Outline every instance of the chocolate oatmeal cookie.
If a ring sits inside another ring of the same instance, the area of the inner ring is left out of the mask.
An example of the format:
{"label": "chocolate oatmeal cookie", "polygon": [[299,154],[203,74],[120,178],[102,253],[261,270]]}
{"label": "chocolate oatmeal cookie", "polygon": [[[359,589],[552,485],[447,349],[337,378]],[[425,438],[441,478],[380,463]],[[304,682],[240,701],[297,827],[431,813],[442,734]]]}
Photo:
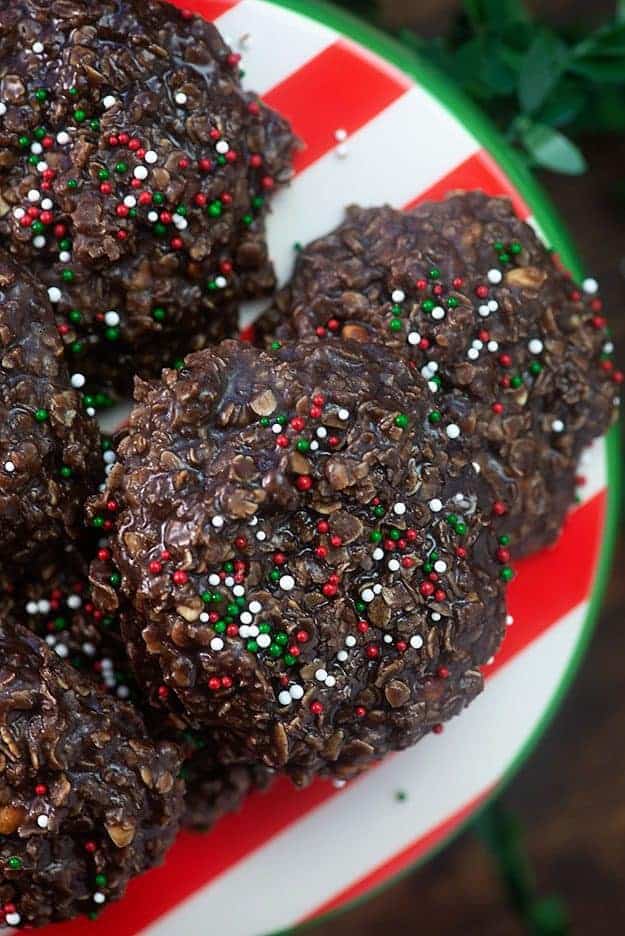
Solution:
{"label": "chocolate oatmeal cookie", "polygon": [[63,356],[63,349],[45,293],[26,269],[19,269],[6,254],[0,252],[0,569],[22,565],[59,541],[76,538],[82,524],[82,507],[87,493],[94,490],[101,469],[97,426],[86,410],[81,394],[71,384]]}
{"label": "chocolate oatmeal cookie", "polygon": [[159,862],[175,835],[182,806],[182,782],[176,779],[179,768],[178,752],[172,744],[150,742],[136,710],[98,691],[94,684],[61,661],[34,633],[5,620],[0,623],[0,898],[2,921],[10,926],[36,926],[98,912],[106,902],[121,897],[130,878]]}
{"label": "chocolate oatmeal cookie", "polygon": [[165,371],[162,383],[136,383],[136,404],[103,493],[90,507],[91,524],[113,523],[109,561],[92,564],[95,603],[107,614],[122,608],[122,629],[139,679],[153,705],[173,711],[194,730],[219,729],[225,736],[224,756],[286,770],[299,783],[320,772],[347,778],[390,750],[406,747],[459,711],[482,689],[480,667],[496,650],[502,634],[505,583],[509,578],[505,505],[492,501],[490,490],[466,456],[464,439],[453,424],[433,419],[429,391],[396,354],[368,344],[319,342],[314,339],[264,352],[232,342],[189,356],[182,371]]}
{"label": "chocolate oatmeal cookie", "polygon": [[238,57],[226,46],[214,25],[157,0],[17,0],[0,6],[0,228],[17,260],[32,267],[46,283],[74,372],[86,377],[88,384],[128,392],[134,373],[156,375],[179,355],[236,331],[239,300],[269,292],[275,283],[264,238],[264,217],[271,192],[288,179],[294,141],[287,123],[240,87]]}
{"label": "chocolate oatmeal cookie", "polygon": [[472,456],[489,479],[497,497],[511,504],[510,529],[513,550],[520,556],[555,540],[573,498],[577,462],[583,448],[606,431],[614,415],[616,394],[623,377],[612,365],[610,342],[595,281],[589,279],[578,289],[527,224],[517,219],[508,200],[472,192],[421,205],[408,213],[389,208],[349,208],[345,222],[335,231],[307,246],[298,255],[294,275],[263,327],[278,327],[277,335],[317,336],[323,343],[342,337],[365,342],[378,341],[409,361],[428,379],[440,379],[442,405],[457,411],[459,426],[475,442]]}

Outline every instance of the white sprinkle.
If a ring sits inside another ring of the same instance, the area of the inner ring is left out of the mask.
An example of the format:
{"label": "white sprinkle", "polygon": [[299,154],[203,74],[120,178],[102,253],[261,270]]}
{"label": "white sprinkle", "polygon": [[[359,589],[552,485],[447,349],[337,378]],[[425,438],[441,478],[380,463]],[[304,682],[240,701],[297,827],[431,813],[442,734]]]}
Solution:
{"label": "white sprinkle", "polygon": [[116,460],[116,454],[113,450],[109,450],[103,454],[103,458],[106,464],[113,464]]}
{"label": "white sprinkle", "polygon": [[221,580],[218,574],[213,573],[209,576],[208,581],[211,586],[215,586],[219,585]]}
{"label": "white sprinkle", "polygon": [[71,261],[71,253],[67,251],[63,251],[59,253],[59,260],[60,262],[67,263]]}
{"label": "white sprinkle", "polygon": [[46,243],[46,238],[42,235],[37,235],[33,240],[33,244],[35,248],[40,249],[44,247]]}
{"label": "white sprinkle", "polygon": [[382,585],[380,584],[376,584],[373,586],[373,590],[375,595],[379,595],[382,591]]}
{"label": "white sprinkle", "polygon": [[100,892],[95,892],[93,895],[93,901],[98,904],[102,904],[104,903],[106,899],[104,894]]}
{"label": "white sprinkle", "polygon": [[383,640],[386,644],[391,644],[393,643],[393,639],[392,635],[388,633],[384,635]]}
{"label": "white sprinkle", "polygon": [[329,675],[326,680],[325,684],[327,688],[333,688],[336,684],[336,680],[334,676]]}
{"label": "white sprinkle", "polygon": [[51,608],[50,602],[44,599],[38,601],[38,607],[39,613],[44,614],[48,614]]}
{"label": "white sprinkle", "polygon": [[484,304],[483,304],[478,307],[478,312],[480,316],[484,317],[488,317],[490,314],[490,310],[488,305]]}
{"label": "white sprinkle", "polygon": [[314,440],[310,442],[310,450],[312,451],[316,451],[319,449],[319,445],[318,441]]}
{"label": "white sprinkle", "polygon": [[315,679],[320,682],[325,682],[328,677],[328,674],[326,670],[320,667],[315,673]]}
{"label": "white sprinkle", "polygon": [[215,148],[218,154],[224,155],[229,152],[230,147],[228,142],[225,140],[219,140],[216,144]]}
{"label": "white sprinkle", "polygon": [[37,817],[37,824],[40,828],[45,829],[49,826],[49,820],[48,815],[42,814]]}
{"label": "white sprinkle", "polygon": [[0,116],[4,116],[6,114],[7,110],[6,104],[4,102],[0,102]]}
{"label": "white sprinkle", "polygon": [[371,588],[366,588],[362,591],[361,596],[362,600],[366,603],[370,603],[374,600],[375,594]]}
{"label": "white sprinkle", "polygon": [[33,601],[29,601],[26,605],[26,614],[33,615],[38,613],[38,607],[37,603]]}
{"label": "white sprinkle", "polygon": [[223,276],[217,276],[214,281],[217,288],[224,289],[227,285],[227,279]]}
{"label": "white sprinkle", "polygon": [[384,550],[379,547],[374,550],[372,556],[375,561],[379,561],[383,559],[384,557]]}
{"label": "white sprinkle", "polygon": [[483,346],[483,342],[479,339],[475,339],[472,343],[472,347],[478,350],[482,350]]}
{"label": "white sprinkle", "polygon": [[95,408],[90,406],[91,407],[86,407],[86,412],[89,417],[94,417],[96,413],[96,412]]}
{"label": "white sprinkle", "polygon": [[446,314],[444,308],[440,306],[437,306],[432,310],[431,315],[433,319],[438,321],[444,319]]}
{"label": "white sprinkle", "polygon": [[478,462],[472,462],[472,466],[476,474],[478,474],[481,472],[481,468]]}
{"label": "white sprinkle", "polygon": [[470,348],[467,353],[467,357],[471,360],[475,360],[479,358],[479,352],[478,350],[474,348]]}
{"label": "white sprinkle", "polygon": [[346,421],[349,419],[350,415],[349,411],[344,408],[342,408],[338,410],[338,418],[342,421]]}
{"label": "white sprinkle", "polygon": [[399,570],[400,568],[400,562],[396,559],[392,559],[388,562],[387,566],[390,571],[394,572]]}
{"label": "white sprinkle", "polygon": [[70,135],[65,131],[61,131],[56,135],[56,140],[59,145],[65,145],[70,142]]}
{"label": "white sprinkle", "polygon": [[177,230],[183,230],[187,229],[188,225],[187,219],[178,214],[173,214],[173,223]]}
{"label": "white sprinkle", "polygon": [[396,303],[402,303],[406,297],[404,291],[400,289],[393,290],[391,297],[393,302]]}
{"label": "white sprinkle", "polygon": [[15,470],[15,465],[12,461],[8,460],[10,461],[5,462],[4,466],[5,470],[9,473],[13,473]]}
{"label": "white sprinkle", "polygon": [[460,427],[457,425],[452,423],[447,426],[446,431],[447,436],[451,439],[457,439],[460,435]]}
{"label": "white sprinkle", "polygon": [[35,142],[31,144],[30,149],[31,153],[36,154],[34,155],[39,155],[43,152],[43,148],[41,144],[37,142]]}
{"label": "white sprinkle", "polygon": [[401,516],[406,513],[406,505],[402,502],[398,502],[393,505],[393,511],[396,515]]}
{"label": "white sprinkle", "polygon": [[82,605],[82,598],[78,595],[72,595],[67,598],[67,605],[69,608],[74,610],[80,608]]}
{"label": "white sprinkle", "polygon": [[423,645],[423,638],[419,635],[413,635],[410,639],[410,646],[414,649],[420,649]]}
{"label": "white sprinkle", "polygon": [[56,644],[55,651],[59,657],[64,658],[68,657],[68,647],[63,644]]}
{"label": "white sprinkle", "polygon": [[280,588],[285,591],[289,591],[293,589],[295,585],[295,579],[290,575],[283,575],[279,581]]}
{"label": "white sprinkle", "polygon": [[563,421],[559,419],[555,419],[552,424],[552,430],[557,433],[561,433],[565,427]]}
{"label": "white sprinkle", "polygon": [[250,520],[248,525],[253,527],[257,525],[258,523],[258,517],[254,516],[250,519]]}
{"label": "white sprinkle", "polygon": [[253,614],[257,614],[262,610],[262,606],[260,602],[256,601],[252,601],[249,605],[249,609]]}
{"label": "white sprinkle", "polygon": [[421,375],[427,380],[431,379],[435,374],[435,370],[431,367],[432,361],[428,364],[423,366],[421,370]]}
{"label": "white sprinkle", "polygon": [[342,650],[337,653],[337,660],[340,662],[345,662],[348,658],[348,653],[344,650]]}
{"label": "white sprinkle", "polygon": [[438,363],[435,361],[429,361],[429,366],[431,370],[434,374],[438,371],[439,367]]}
{"label": "white sprinkle", "polygon": [[336,148],[336,154],[338,158],[343,159],[347,158],[349,151],[348,147],[344,144],[339,144]]}
{"label": "white sprinkle", "polygon": [[45,639],[48,646],[53,647],[56,642],[56,636],[51,634],[48,634]]}
{"label": "white sprinkle", "polygon": [[244,625],[248,625],[252,623],[254,617],[247,611],[243,611],[240,616],[240,620]]}
{"label": "white sprinkle", "polygon": [[344,128],[340,128],[335,131],[335,138],[338,142],[342,142],[346,140],[348,135],[346,130]]}
{"label": "white sprinkle", "polygon": [[112,310],[105,313],[105,323],[109,326],[113,327],[119,325],[120,319],[119,315],[116,311]]}
{"label": "white sprinkle", "polygon": [[299,700],[303,697],[304,693],[303,687],[297,684],[291,686],[289,691],[292,699]]}
{"label": "white sprinkle", "polygon": [[284,690],[279,693],[278,700],[281,705],[287,706],[291,703],[292,699],[290,692],[286,690]]}
{"label": "white sprinkle", "polygon": [[256,533],[256,539],[261,542],[265,540],[266,538],[266,533],[261,530]]}
{"label": "white sprinkle", "polygon": [[239,584],[237,584],[232,588],[233,594],[237,597],[243,597],[245,593],[245,590],[243,586]]}
{"label": "white sprinkle", "polygon": [[147,178],[149,173],[147,168],[144,166],[137,166],[134,170],[133,174],[136,179],[143,181]]}
{"label": "white sprinkle", "polygon": [[598,290],[599,286],[597,280],[593,278],[586,278],[582,283],[582,288],[585,293],[590,294],[595,294]]}
{"label": "white sprinkle", "polygon": [[441,614],[437,612],[433,612],[431,616],[432,621],[437,622],[441,620]]}
{"label": "white sprinkle", "polygon": [[534,338],[529,341],[528,346],[530,353],[535,354],[540,354],[543,350],[543,343],[540,339]]}
{"label": "white sprinkle", "polygon": [[6,914],[5,919],[8,924],[12,926],[18,926],[21,921],[21,917],[19,913],[15,912],[10,913]]}
{"label": "white sprinkle", "polygon": [[244,639],[247,639],[250,635],[249,631],[250,629],[247,625],[243,625],[239,627],[238,632],[240,637]]}
{"label": "white sprinkle", "polygon": [[33,203],[40,201],[41,195],[39,191],[35,189],[31,189],[28,193],[27,197],[30,202]]}
{"label": "white sprinkle", "polygon": [[128,195],[124,197],[123,203],[126,207],[133,208],[136,206],[137,202],[136,198],[132,195]]}
{"label": "white sprinkle", "polygon": [[357,642],[356,638],[352,635],[348,635],[345,639],[345,645],[351,648],[355,646]]}
{"label": "white sprinkle", "polygon": [[434,498],[429,501],[429,506],[431,511],[435,513],[440,512],[442,509],[443,505],[440,499]]}
{"label": "white sprinkle", "polygon": [[86,384],[86,379],[84,375],[80,373],[76,373],[71,376],[71,384],[73,388],[78,389],[82,388]]}
{"label": "white sprinkle", "polygon": [[608,354],[612,353],[614,349],[614,345],[612,341],[608,341],[604,344],[602,349],[604,353]]}
{"label": "white sprinkle", "polygon": [[49,300],[53,303],[58,303],[62,296],[61,290],[56,287],[50,287],[48,290],[48,294]]}
{"label": "white sprinkle", "polygon": [[488,271],[487,276],[488,281],[492,284],[498,284],[502,281],[503,277],[502,273],[499,269],[493,268]]}
{"label": "white sprinkle", "polygon": [[15,218],[19,220],[24,217],[26,213],[24,209],[19,207],[14,209],[13,214]]}
{"label": "white sprinkle", "polygon": [[32,50],[35,54],[39,54],[43,53],[44,49],[44,44],[40,41],[35,41],[32,46]]}
{"label": "white sprinkle", "polygon": [[319,427],[316,431],[317,438],[324,439],[328,436],[327,430],[325,427]]}
{"label": "white sprinkle", "polygon": [[217,515],[212,518],[211,522],[213,527],[217,529],[222,528],[224,524],[224,519],[222,515]]}
{"label": "white sprinkle", "polygon": [[497,351],[499,347],[498,342],[494,340],[490,340],[487,345],[488,351],[492,352],[496,352]]}
{"label": "white sprinkle", "polygon": [[207,623],[209,620],[209,614],[206,612],[201,612],[199,618],[202,623]]}
{"label": "white sprinkle", "polygon": [[234,583],[234,578],[231,576],[229,576],[224,579],[224,584],[229,588],[233,587]]}
{"label": "white sprinkle", "polygon": [[130,694],[129,688],[126,686],[119,686],[117,689],[117,696],[121,699],[127,699]]}
{"label": "white sprinkle", "polygon": [[213,637],[210,643],[210,647],[212,650],[217,652],[222,650],[224,646],[224,641],[219,637]]}
{"label": "white sprinkle", "polygon": [[490,299],[488,303],[489,311],[493,312],[498,310],[499,306],[497,301],[493,299]]}
{"label": "white sprinkle", "polygon": [[268,648],[271,644],[271,635],[263,633],[258,635],[257,640],[258,646],[262,649]]}
{"label": "white sprinkle", "polygon": [[158,213],[155,211],[150,211],[148,214],[148,221],[151,223],[158,221]]}
{"label": "white sprinkle", "polygon": [[506,616],[506,621],[505,619],[506,626],[511,626],[514,622],[514,618],[512,615],[508,614]]}
{"label": "white sprinkle", "polygon": [[407,337],[407,343],[413,346],[418,345],[421,340],[421,335],[417,332],[410,332]]}
{"label": "white sprinkle", "polygon": [[117,103],[117,98],[111,94],[104,97],[102,101],[102,104],[105,109],[109,109]]}
{"label": "white sprinkle", "polygon": [[146,153],[144,158],[145,162],[151,165],[156,163],[158,159],[157,153],[152,150],[148,150]]}
{"label": "white sprinkle", "polygon": [[175,102],[179,105],[185,105],[188,99],[187,96],[184,92],[180,91],[175,94]]}
{"label": "white sprinkle", "polygon": [[447,563],[443,560],[440,559],[435,562],[434,566],[434,570],[438,573],[444,573],[447,569]]}
{"label": "white sprinkle", "polygon": [[47,198],[46,198],[42,200],[41,204],[41,208],[44,210],[51,210],[53,207],[53,203],[51,199]]}

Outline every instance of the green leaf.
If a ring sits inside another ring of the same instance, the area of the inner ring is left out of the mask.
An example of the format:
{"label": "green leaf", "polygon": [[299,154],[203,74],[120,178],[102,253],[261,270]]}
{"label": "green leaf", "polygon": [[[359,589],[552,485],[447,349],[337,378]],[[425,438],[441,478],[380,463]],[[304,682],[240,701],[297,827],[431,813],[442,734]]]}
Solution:
{"label": "green leaf", "polygon": [[464,5],[465,12],[472,26],[476,29],[487,27],[495,29],[500,29],[512,22],[523,22],[529,20],[529,15],[523,0],[465,0]]}
{"label": "green leaf", "polygon": [[583,39],[575,46],[573,53],[576,58],[593,57],[617,57],[623,59],[625,52],[625,22],[620,24],[610,24],[597,30]]}
{"label": "green leaf", "polygon": [[617,0],[616,7],[616,12],[615,16],[617,22],[621,23],[625,23],[625,0]]}
{"label": "green leaf", "polygon": [[583,155],[577,146],[566,136],[553,128],[543,124],[524,121],[519,129],[519,135],[525,147],[535,164],[541,167],[566,174],[575,175],[583,173],[586,169],[587,165]]}
{"label": "green leaf", "polygon": [[588,93],[577,81],[564,79],[560,81],[548,96],[538,111],[536,116],[538,121],[555,127],[565,126],[574,121],[583,110],[588,100]]}
{"label": "green leaf", "polygon": [[625,85],[625,61],[619,59],[613,60],[596,58],[594,59],[590,58],[572,62],[570,68],[572,72],[599,84],[621,84]]}
{"label": "green leaf", "polygon": [[553,33],[544,31],[535,38],[526,55],[522,65],[518,89],[519,102],[523,111],[531,114],[537,110],[558,82],[565,69],[569,59],[569,50],[566,44]]}

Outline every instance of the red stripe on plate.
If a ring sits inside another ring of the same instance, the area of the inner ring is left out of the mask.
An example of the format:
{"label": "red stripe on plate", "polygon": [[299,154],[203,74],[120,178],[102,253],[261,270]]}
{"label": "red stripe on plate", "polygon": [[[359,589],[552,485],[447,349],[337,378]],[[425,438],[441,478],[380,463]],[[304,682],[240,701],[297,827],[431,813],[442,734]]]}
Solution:
{"label": "red stripe on plate", "polygon": [[517,575],[509,587],[508,598],[509,612],[515,620],[508,630],[503,644],[492,665],[487,667],[485,673],[490,676],[523,650],[538,637],[591,595],[605,520],[608,493],[602,491],[569,515],[560,538],[555,546],[515,563]]}
{"label": "red stripe on plate", "polygon": [[434,847],[449,836],[487,799],[491,792],[491,787],[473,799],[458,811],[404,849],[392,858],[376,867],[373,871],[336,895],[298,922],[303,923],[336,909],[348,902],[352,901],[369,892],[408,868]]}
{"label": "red stripe on plate", "polygon": [[189,11],[200,14],[204,18],[211,21],[216,19],[238,4],[240,0],[167,0],[171,3],[182,10]]}
{"label": "red stripe on plate", "polygon": [[505,196],[510,197],[517,215],[524,220],[531,214],[527,205],[513,187],[510,181],[495,163],[487,152],[481,150],[461,163],[404,207],[408,210],[425,201],[442,199],[451,192],[458,190],[480,190],[491,196]]}
{"label": "red stripe on plate", "polygon": [[388,70],[381,71],[377,63],[368,59],[347,41],[338,40],[264,95],[264,101],[289,119],[297,136],[303,141],[304,147],[295,157],[295,170],[300,173],[336,145],[335,131],[341,128],[351,134],[370,121],[410,88],[411,82],[399,73]]}

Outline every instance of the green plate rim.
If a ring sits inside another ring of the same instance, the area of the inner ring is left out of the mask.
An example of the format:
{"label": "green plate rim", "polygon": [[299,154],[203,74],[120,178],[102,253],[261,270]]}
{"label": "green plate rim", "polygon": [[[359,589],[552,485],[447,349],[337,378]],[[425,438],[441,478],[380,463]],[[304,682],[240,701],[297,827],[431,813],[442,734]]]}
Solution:
{"label": "green plate rim", "polygon": [[[416,53],[409,52],[397,41],[349,13],[321,0],[263,0],[277,6],[305,16],[326,26],[366,48],[406,74],[431,94],[461,122],[491,156],[530,206],[533,215],[550,246],[555,247],[563,263],[580,280],[584,274],[581,260],[559,213],[520,157],[503,138],[490,120],[449,79]],[[556,690],[537,724],[484,802],[424,856],[361,896],[302,925],[275,933],[274,936],[305,932],[350,910],[396,883],[438,853],[460,834],[503,791],[533,752],[554,719],[577,673],[593,632],[607,585],[617,536],[621,485],[619,429],[615,424],[605,438],[607,454],[607,498],[604,534],[588,609],[580,636]]]}

